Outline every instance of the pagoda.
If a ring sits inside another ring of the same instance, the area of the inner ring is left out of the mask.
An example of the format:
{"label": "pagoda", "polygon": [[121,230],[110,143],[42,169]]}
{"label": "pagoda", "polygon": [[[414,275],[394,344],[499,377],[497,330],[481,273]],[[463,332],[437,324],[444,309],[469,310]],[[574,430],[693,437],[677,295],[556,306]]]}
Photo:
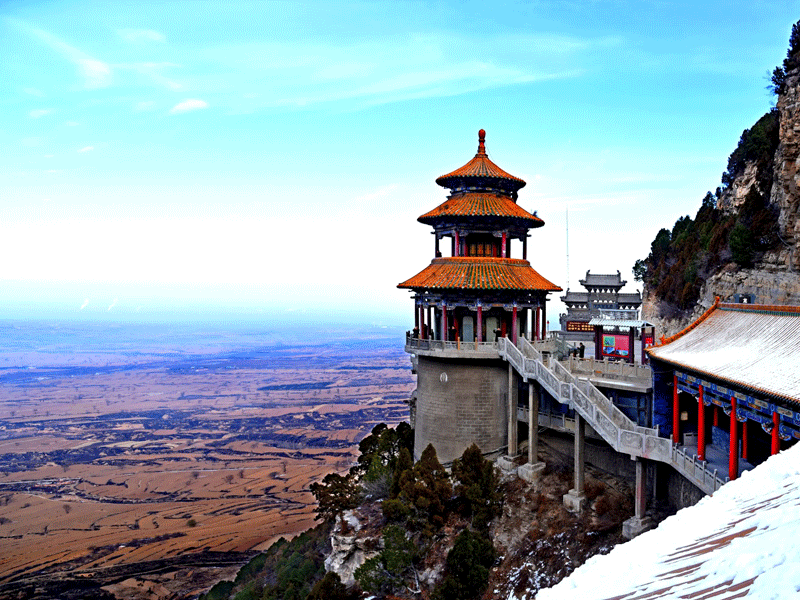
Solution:
{"label": "pagoda", "polygon": [[[509,369],[495,351],[498,337],[508,337],[515,345],[521,335],[536,340],[546,337],[547,326],[546,305],[547,293],[562,290],[534,270],[527,259],[529,230],[542,227],[545,221],[517,205],[518,192],[527,182],[506,172],[491,161],[486,153],[485,131],[480,129],[477,155],[465,165],[436,179],[437,184],[451,191],[444,203],[419,217],[419,222],[432,226],[435,242],[434,257],[429,266],[397,287],[413,290],[415,307],[414,328],[408,335],[406,351],[410,353],[418,376],[417,388],[412,396],[412,424],[415,429],[415,458],[432,442],[441,461],[446,463],[460,456],[468,446],[475,442],[484,453],[498,455],[506,453],[509,423],[516,428],[516,417],[509,415],[507,397],[513,382]],[[521,242],[521,258],[512,258],[512,239]]]}

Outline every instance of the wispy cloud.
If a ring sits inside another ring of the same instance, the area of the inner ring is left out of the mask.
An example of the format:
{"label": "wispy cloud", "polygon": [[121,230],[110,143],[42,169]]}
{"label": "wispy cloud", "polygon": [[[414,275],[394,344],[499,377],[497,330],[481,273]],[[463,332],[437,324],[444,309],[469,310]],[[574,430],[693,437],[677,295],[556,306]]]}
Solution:
{"label": "wispy cloud", "polygon": [[35,88],[28,87],[24,87],[22,91],[28,95],[41,98],[45,96],[45,94],[41,91]]}
{"label": "wispy cloud", "polygon": [[134,110],[138,111],[142,111],[151,110],[155,107],[156,103],[151,100],[147,101],[143,101],[137,102],[134,106]]}
{"label": "wispy cloud", "polygon": [[40,118],[47,115],[51,114],[53,112],[52,109],[36,109],[32,110],[28,113],[31,118]]}
{"label": "wispy cloud", "polygon": [[196,56],[207,62],[206,76],[193,82],[196,86],[217,89],[233,88],[238,83],[237,95],[227,97],[235,112],[250,112],[254,109],[272,107],[305,107],[346,100],[355,108],[407,100],[458,95],[493,88],[518,85],[579,76],[584,73],[581,57],[622,42],[609,38],[585,39],[566,36],[540,35],[517,36],[508,45],[505,38],[494,40],[447,33],[410,37],[406,36],[337,45],[316,43],[305,40],[294,42],[264,42],[220,46],[199,51]]}
{"label": "wispy cloud", "polygon": [[187,99],[175,105],[169,112],[169,114],[178,114],[200,109],[208,108],[208,104],[204,101],[200,99]]}
{"label": "wispy cloud", "polygon": [[79,153],[83,153],[88,152],[94,150],[94,147],[92,146],[86,146],[76,151]]}
{"label": "wispy cloud", "polygon": [[84,87],[88,89],[104,88],[110,85],[112,80],[112,71],[110,65],[89,55],[82,51],[70,45],[48,32],[28,25],[21,21],[13,19],[8,20],[22,30],[32,35],[73,64],[82,78]]}
{"label": "wispy cloud", "polygon": [[80,310],[84,310],[88,305],[89,304],[89,300],[87,297],[82,304],[80,308]]}
{"label": "wispy cloud", "polygon": [[112,303],[108,306],[107,311],[108,312],[109,312],[115,307],[118,302],[118,298],[115,298]]}
{"label": "wispy cloud", "polygon": [[135,43],[144,42],[157,42],[162,43],[166,41],[166,37],[161,33],[157,31],[149,29],[128,29],[130,28],[117,30],[118,35],[126,41]]}

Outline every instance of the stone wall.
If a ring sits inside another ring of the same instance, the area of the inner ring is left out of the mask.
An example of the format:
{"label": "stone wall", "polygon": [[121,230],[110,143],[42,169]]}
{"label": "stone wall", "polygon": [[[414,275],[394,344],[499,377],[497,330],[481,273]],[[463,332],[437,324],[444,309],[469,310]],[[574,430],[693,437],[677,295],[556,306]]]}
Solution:
{"label": "stone wall", "polygon": [[497,453],[507,445],[507,408],[508,366],[503,360],[441,359],[425,356],[418,356],[415,422],[415,460],[418,460],[425,447],[432,442],[440,462],[445,463],[461,456],[466,448],[475,443],[486,453]]}

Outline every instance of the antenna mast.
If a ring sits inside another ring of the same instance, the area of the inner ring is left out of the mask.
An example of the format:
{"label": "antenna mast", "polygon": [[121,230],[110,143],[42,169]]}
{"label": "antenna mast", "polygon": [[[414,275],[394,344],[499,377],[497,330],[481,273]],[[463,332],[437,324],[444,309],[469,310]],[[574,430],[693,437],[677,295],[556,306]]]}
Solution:
{"label": "antenna mast", "polygon": [[569,285],[570,281],[569,278],[569,230],[568,209],[568,205],[566,208],[566,280],[567,290],[569,290]]}

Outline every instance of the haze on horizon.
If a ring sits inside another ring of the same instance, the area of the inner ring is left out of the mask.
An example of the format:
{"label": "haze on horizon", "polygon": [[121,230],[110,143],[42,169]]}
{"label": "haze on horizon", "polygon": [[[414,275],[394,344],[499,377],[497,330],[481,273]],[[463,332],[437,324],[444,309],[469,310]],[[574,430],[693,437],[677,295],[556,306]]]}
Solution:
{"label": "haze on horizon", "polygon": [[[744,3],[733,8],[726,2],[536,2],[487,7],[486,3],[322,2],[9,2],[0,7],[0,35],[3,41],[0,139],[3,143],[0,236],[0,319],[47,317],[136,319],[206,313],[294,319],[301,315],[402,324],[412,320],[409,294],[394,287],[429,264],[433,251],[432,235],[415,219],[447,198],[433,179],[467,162],[475,154],[478,128],[486,129],[489,155],[500,167],[527,181],[518,203],[546,220],[546,227],[533,231],[528,254],[534,268],[560,286],[576,288],[584,272],[622,272],[630,292],[637,288],[630,270],[635,260],[646,256],[655,233],[684,214],[694,215],[706,190],[714,190],[741,133],[769,109],[768,74],[784,57],[792,24],[800,17],[800,2]],[[547,314],[557,315],[561,308],[554,294]],[[567,274],[566,211],[569,215],[569,278]]]}

